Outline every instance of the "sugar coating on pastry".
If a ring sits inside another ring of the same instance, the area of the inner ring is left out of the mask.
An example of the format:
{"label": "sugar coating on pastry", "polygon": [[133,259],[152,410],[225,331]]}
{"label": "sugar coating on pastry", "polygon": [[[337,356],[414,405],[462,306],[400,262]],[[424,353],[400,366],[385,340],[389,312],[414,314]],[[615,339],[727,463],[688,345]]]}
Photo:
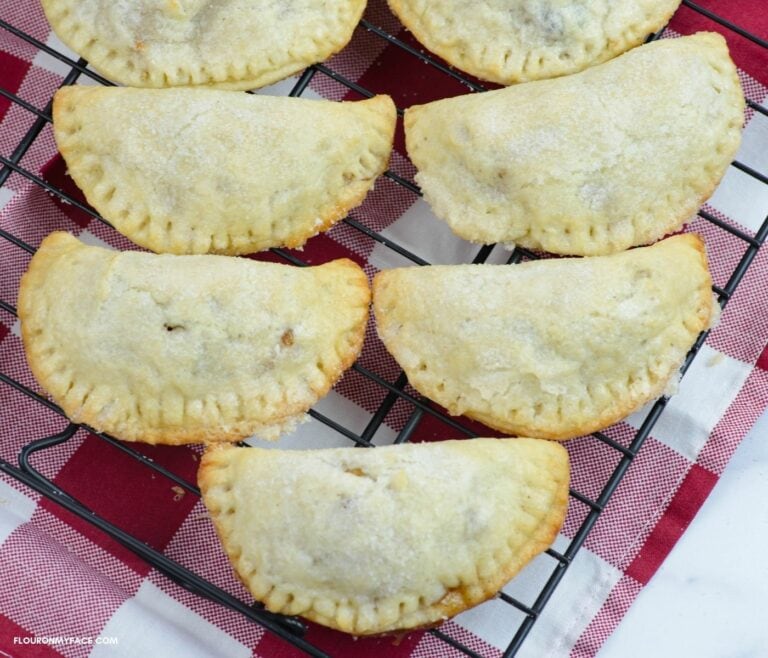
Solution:
{"label": "sugar coating on pastry", "polygon": [[724,39],[713,32],[654,42],[633,50],[612,61],[565,78],[528,83],[501,90],[446,99],[406,110],[405,123],[408,153],[419,171],[415,178],[436,215],[446,221],[457,235],[478,243],[511,243],[561,254],[601,255],[654,241],[679,228],[713,192],[739,147],[743,119],[744,97]]}
{"label": "sugar coating on pastry", "polygon": [[404,268],[379,272],[374,281],[374,309],[380,338],[407,374],[410,385],[455,415],[465,415],[507,434],[553,439],[567,439],[608,427],[663,393],[668,381],[674,376],[700,332],[709,326],[712,306],[711,283],[703,242],[698,236],[690,234],[668,238],[656,245],[609,256],[536,261],[515,265],[465,265]]}
{"label": "sugar coating on pastry", "polygon": [[198,477],[202,493],[224,547],[239,575],[256,599],[273,612],[303,616],[318,623],[359,636],[433,625],[491,597],[534,556],[550,546],[563,522],[567,506],[569,473],[567,452],[558,444],[530,439],[475,439],[389,446],[369,450],[343,448],[308,451],[280,451],[223,446],[210,448],[202,459]]}
{"label": "sugar coating on pastry", "polygon": [[42,0],[43,8],[54,31],[67,46],[88,60],[95,70],[114,82],[137,87],[209,86],[241,90],[257,88],[284,78],[341,50],[349,41],[366,5],[365,0],[205,0]]}
{"label": "sugar coating on pastry", "polygon": [[241,439],[253,434],[272,440],[295,425],[313,403],[323,396],[360,353],[368,314],[369,290],[366,274],[350,260],[339,260],[316,267],[301,268],[222,256],[178,256],[116,251],[85,245],[67,233],[58,232],[46,237],[22,278],[18,304],[23,340],[29,366],[39,382],[72,421],[85,424],[124,440],[174,444]]}
{"label": "sugar coating on pastry", "polygon": [[680,4],[680,0],[487,0],[477,3],[455,0],[388,0],[391,9],[422,44],[454,66],[477,77],[504,85],[571,74],[609,59],[643,42],[645,38],[665,25]]}
{"label": "sugar coating on pastry", "polygon": [[56,92],[53,109],[55,138],[70,173],[95,209],[133,242],[156,252],[244,254],[273,247],[300,247],[309,238],[332,227],[363,200],[389,162],[397,111],[388,95],[359,102],[336,102],[285,97],[271,97],[208,89],[143,89],[69,86]]}

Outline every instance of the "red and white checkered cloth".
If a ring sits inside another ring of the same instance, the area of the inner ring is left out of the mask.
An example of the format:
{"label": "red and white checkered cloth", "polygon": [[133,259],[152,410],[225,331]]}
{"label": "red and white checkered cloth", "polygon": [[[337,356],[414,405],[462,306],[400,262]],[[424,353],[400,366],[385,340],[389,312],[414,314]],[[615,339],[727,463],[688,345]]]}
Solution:
{"label": "red and white checkered cloth", "polygon": [[[768,405],[768,250],[762,250],[593,531],[522,649],[521,656],[593,656],[689,524],[753,422]],[[0,477],[0,656],[85,656],[286,657],[300,655],[298,650],[235,613],[185,592],[103,533],[11,479]],[[232,574],[201,503],[191,495],[179,496],[172,483],[83,430],[61,448],[44,452],[35,464],[60,487],[109,520],[246,601],[250,598]],[[360,28],[350,45],[330,63],[333,69],[371,90],[392,94],[400,107],[466,92],[465,86]],[[478,249],[454,237],[417,196],[383,178],[354,217],[433,263],[468,262]],[[132,248],[124,238],[15,173],[0,191],[0,227],[35,246],[52,230],[67,229],[87,242]],[[0,86],[43,109],[68,67],[0,29]],[[461,655],[432,635],[416,631],[395,642],[391,638],[358,640],[311,624],[307,639],[332,655],[400,658]],[[62,431],[65,420],[0,383],[0,456],[16,464],[19,448],[31,440]],[[486,657],[501,655],[523,614],[494,599],[446,623],[442,630]],[[768,213],[768,187],[732,167],[706,208],[752,235]],[[343,224],[310,242],[300,257],[315,263],[346,255],[364,266],[369,274],[408,261]],[[316,408],[359,433],[387,392],[353,371]],[[569,442],[575,489],[595,499],[620,455],[591,437]],[[764,104],[768,86],[768,52],[724,29],[749,99]],[[699,218],[689,228],[705,236],[715,283],[722,286],[745,249],[743,241]],[[22,166],[81,199],[58,156],[48,125],[21,161]],[[16,319],[0,310],[0,371],[37,390],[25,363]],[[4,2],[0,18],[65,53],[36,2]],[[768,37],[768,17],[762,0],[700,1],[764,38]],[[739,161],[768,173],[768,119],[749,111]],[[36,117],[0,96],[0,153],[7,158]],[[0,239],[0,299],[15,304],[19,278],[30,258],[24,251]],[[552,558],[539,557],[504,590],[531,604],[552,568]],[[141,451],[190,481],[194,481],[198,454],[189,448],[140,447]],[[314,420],[280,443],[282,448],[350,445],[345,438]],[[361,363],[393,382],[399,370],[370,329]],[[21,645],[16,637],[117,637],[118,645]],[[676,15],[667,36],[717,28],[716,24],[684,6]],[[374,439],[379,445],[391,441],[412,409],[398,401]],[[316,74],[306,95],[337,99],[358,97],[322,74]],[[371,1],[367,16],[371,22],[414,43],[380,1]],[[574,501],[556,547],[565,547],[587,512],[585,506]],[[426,415],[414,434],[417,439],[449,438],[447,427]],[[644,417],[640,412],[606,432],[625,445]],[[400,130],[391,167],[403,177],[413,178]],[[270,88],[267,93],[287,93],[291,80]],[[498,263],[506,254],[495,250],[489,261]]]}

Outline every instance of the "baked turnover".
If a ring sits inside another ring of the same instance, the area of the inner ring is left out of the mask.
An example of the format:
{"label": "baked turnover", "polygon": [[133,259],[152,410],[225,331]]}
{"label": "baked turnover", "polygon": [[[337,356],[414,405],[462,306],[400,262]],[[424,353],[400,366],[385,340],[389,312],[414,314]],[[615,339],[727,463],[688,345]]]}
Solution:
{"label": "baked turnover", "polygon": [[609,256],[528,262],[518,265],[467,265],[403,268],[379,272],[374,281],[374,308],[380,337],[407,375],[411,386],[455,415],[465,415],[507,434],[553,439],[567,439],[604,428],[662,394],[700,332],[709,326],[713,303],[704,245],[699,237],[689,234],[670,238],[655,245]]}
{"label": "baked turnover", "polygon": [[349,260],[339,260],[316,267],[302,268],[221,256],[177,256],[115,251],[84,245],[68,233],[56,232],[45,238],[22,279],[18,307],[24,345],[32,373],[70,419],[125,440],[172,444],[241,439],[255,433],[263,438],[274,438],[291,429],[352,363],[361,349],[368,314],[369,290],[366,274]]}
{"label": "baked turnover", "polygon": [[359,102],[335,102],[284,97],[272,97],[203,89],[171,89],[161,90],[70,86],[57,91],[54,101],[54,135],[71,175],[93,206],[124,235],[141,246],[157,252],[243,254],[278,246],[298,247],[315,234],[328,229],[362,201],[388,163],[396,121],[395,105],[387,95]]}
{"label": "baked turnover", "polygon": [[360,636],[433,625],[491,597],[533,557],[550,546],[563,522],[567,508],[569,472],[567,452],[558,444],[530,439],[475,439],[391,446],[365,450],[346,448],[306,451],[284,451],[228,446],[210,447],[200,462],[199,485],[224,547],[239,575],[256,599],[273,612],[302,616],[324,625]]}
{"label": "baked turnover", "polygon": [[415,177],[436,215],[445,220],[457,235],[478,243],[511,243],[561,254],[601,255],[654,241],[679,228],[713,192],[739,147],[745,98],[723,37],[709,32],[692,36],[653,42],[609,62],[568,77],[524,84],[496,91],[457,97],[410,108],[404,116],[408,151],[419,172]]}
{"label": "baked turnover", "polygon": [[87,60],[99,73],[120,84],[141,87],[191,86],[200,85],[241,90],[264,86],[288,76],[341,50],[349,41],[366,5],[366,0],[199,0],[137,0],[114,2],[107,0],[41,0],[50,25],[64,43]]}
{"label": "baked turnover", "polygon": [[388,0],[391,9],[422,44],[454,66],[475,76],[504,85],[570,74],[607,60],[643,42],[645,38],[665,25],[680,4],[680,0],[485,0],[481,4],[461,0]]}

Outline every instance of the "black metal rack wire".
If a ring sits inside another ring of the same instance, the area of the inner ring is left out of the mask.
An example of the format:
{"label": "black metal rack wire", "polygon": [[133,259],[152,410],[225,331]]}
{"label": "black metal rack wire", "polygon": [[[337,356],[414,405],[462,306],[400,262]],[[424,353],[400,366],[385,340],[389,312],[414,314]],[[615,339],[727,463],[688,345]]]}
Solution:
{"label": "black metal rack wire", "polygon": [[[52,449],[72,439],[79,427],[68,422],[59,407],[5,372],[0,372],[0,382],[63,417],[64,430],[55,435],[34,440],[22,448],[16,465],[0,458],[0,470],[94,525],[148,562],[152,567],[191,592],[236,611],[310,655],[329,655],[303,638],[306,627],[302,621],[269,613],[260,606],[241,600],[98,515],[46,477],[33,463],[36,453]],[[548,578],[534,601],[525,602],[501,592],[498,599],[522,613],[522,621],[510,627],[510,640],[503,654],[505,658],[516,654],[564,575],[667,404],[665,397],[655,403],[627,446],[600,431],[591,436],[616,454],[617,463],[596,497],[571,489],[571,498],[587,510],[565,551],[548,550],[545,554],[551,562]],[[392,381],[357,362],[352,369],[384,391],[384,398],[360,434],[347,427],[343,418],[331,418],[313,409],[309,414],[359,446],[372,446],[372,439],[398,401],[410,407],[410,415],[395,438],[396,443],[409,441],[425,414],[436,418],[448,428],[471,438],[476,434],[459,419],[450,418],[428,402],[406,391],[407,379],[402,372]],[[41,109],[0,86],[0,96],[34,116],[34,120],[8,157],[0,154],[0,190],[14,172],[94,218],[108,225],[95,211],[20,163],[51,118],[51,102]],[[723,287],[712,287],[724,309],[768,235],[768,215],[754,236],[703,209],[698,216],[744,243],[744,252]],[[64,64],[69,69],[60,86],[73,84],[83,75],[105,86],[111,83],[89,69],[84,59],[74,60],[1,19],[0,28]],[[460,82],[473,91],[483,91],[483,87],[415,47],[363,19],[360,28],[409,54],[417,62],[423,63]],[[128,445],[103,434],[92,432],[115,449],[131,457],[190,494],[200,495],[196,486]],[[315,76],[324,76],[366,98],[376,92],[362,86],[322,63],[304,70],[289,95],[301,96]],[[428,265],[426,260],[357,219],[349,217],[344,220],[349,227],[382,244],[417,265]],[[689,0],[684,0],[682,5],[767,50],[768,42]],[[428,631],[438,639],[469,657],[482,658],[480,654],[439,628]],[[36,249],[12,233],[0,229],[0,238],[32,255]],[[384,175],[414,195],[421,195],[417,185],[390,170]],[[731,165],[766,186],[767,176],[736,160]],[[681,369],[686,371],[707,337],[707,331],[699,337]],[[532,253],[517,247],[508,258],[509,264],[537,257]],[[306,264],[291,253],[277,249],[273,253],[297,266]],[[489,257],[493,246],[479,247],[473,262],[483,262]],[[15,317],[17,311],[10,302],[0,299],[0,310]],[[768,110],[752,100],[747,100],[751,110],[768,117]],[[661,37],[661,31],[648,39]]]}

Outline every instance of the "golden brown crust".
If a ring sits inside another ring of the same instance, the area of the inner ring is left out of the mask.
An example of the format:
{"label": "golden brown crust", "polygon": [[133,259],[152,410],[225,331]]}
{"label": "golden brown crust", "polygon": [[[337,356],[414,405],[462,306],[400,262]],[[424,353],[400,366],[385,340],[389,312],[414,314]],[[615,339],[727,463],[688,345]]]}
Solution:
{"label": "golden brown crust", "polygon": [[341,260],[312,268],[300,268],[215,256],[183,257],[114,252],[84,245],[66,233],[54,233],[44,241],[21,280],[19,308],[24,346],[31,371],[69,418],[125,440],[170,444],[239,440],[253,434],[272,439],[292,429],[314,402],[325,394],[361,351],[370,296],[366,275],[351,261]]}
{"label": "golden brown crust", "polygon": [[213,3],[200,0],[137,0],[130,2],[111,2],[104,0],[43,0],[42,4],[50,24],[63,42],[88,60],[95,70],[115,82],[136,87],[211,87],[233,90],[245,90],[264,86],[293,74],[340,51],[349,41],[366,5],[366,0],[303,0],[288,4],[274,0],[224,0]]}
{"label": "golden brown crust", "polygon": [[515,266],[441,266],[421,271],[412,267],[380,272],[373,281],[373,295],[379,335],[418,391],[447,408],[450,413],[467,416],[508,434],[562,440],[596,431],[622,419],[648,401],[661,395],[700,332],[708,326],[712,311],[711,283],[703,242],[698,236],[688,234],[667,239],[656,245],[606,257],[541,261]]}
{"label": "golden brown crust", "polygon": [[[550,546],[565,518],[568,500],[568,456],[559,445],[527,439],[511,440],[480,439],[385,447],[370,452],[350,449],[281,452],[219,446],[209,449],[202,459],[197,481],[222,543],[237,572],[252,594],[274,612],[297,614],[327,626],[358,635],[372,635],[433,625],[495,595],[530,559]],[[358,570],[345,556],[365,552],[375,543],[381,559]],[[268,497],[272,502],[267,509],[257,502]]]}
{"label": "golden brown crust", "polygon": [[677,39],[658,41],[633,50],[611,62],[565,78],[530,83],[496,91],[447,99],[408,109],[405,116],[407,150],[418,170],[416,178],[436,215],[445,220],[457,235],[473,242],[513,244],[560,254],[604,255],[651,242],[679,228],[715,189],[740,145],[744,97],[724,39],[715,33],[701,33]]}
{"label": "golden brown crust", "polygon": [[534,3],[517,0],[490,0],[479,5],[461,0],[434,2],[427,0],[388,0],[391,9],[422,44],[454,66],[479,78],[504,85],[572,74],[610,59],[642,43],[647,36],[665,25],[680,4],[680,0],[579,0],[565,3],[551,0],[538,0]]}
{"label": "golden brown crust", "polygon": [[60,89],[53,100],[54,133],[69,172],[94,207],[124,235],[141,246],[160,253],[200,253],[243,254],[275,247],[301,247],[309,238],[333,226],[362,201],[388,163],[395,128],[396,108],[388,95],[362,101],[345,103],[241,94],[233,92],[193,89],[157,90],[71,86]]}

